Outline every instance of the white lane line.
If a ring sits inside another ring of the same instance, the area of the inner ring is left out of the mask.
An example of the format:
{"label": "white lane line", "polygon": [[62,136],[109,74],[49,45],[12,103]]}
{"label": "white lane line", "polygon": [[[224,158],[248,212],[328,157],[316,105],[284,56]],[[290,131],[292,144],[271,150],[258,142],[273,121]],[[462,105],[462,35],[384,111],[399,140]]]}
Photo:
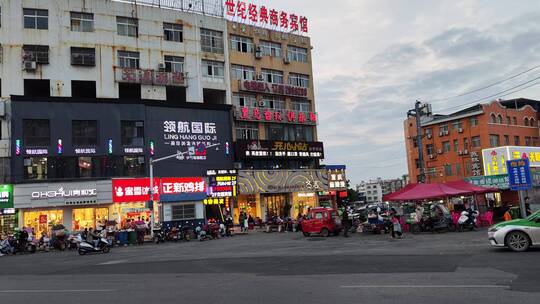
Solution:
{"label": "white lane line", "polygon": [[506,285],[348,285],[350,286],[344,285],[346,286],[340,286],[340,288],[352,288],[350,289],[359,288],[415,288],[460,288],[458,289],[465,288],[495,288],[510,289],[510,286]]}
{"label": "white lane line", "polygon": [[105,262],[96,264],[97,265],[111,265],[125,263],[129,261],[126,259],[122,260],[117,260]]}
{"label": "white lane line", "polygon": [[57,289],[35,290],[21,290],[17,289],[15,290],[0,290],[0,293],[75,293],[96,292],[113,292],[116,290],[108,289]]}

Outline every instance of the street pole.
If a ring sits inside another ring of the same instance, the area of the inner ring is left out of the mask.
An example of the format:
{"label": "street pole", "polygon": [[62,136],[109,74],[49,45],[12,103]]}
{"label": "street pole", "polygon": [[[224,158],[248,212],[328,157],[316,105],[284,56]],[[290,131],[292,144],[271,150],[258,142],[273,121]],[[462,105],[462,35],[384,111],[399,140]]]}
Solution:
{"label": "street pole", "polygon": [[[154,218],[154,212],[153,207],[154,199],[153,201],[154,194],[153,171],[153,167],[154,163],[184,155],[188,153],[188,151],[183,151],[185,152],[178,152],[178,153],[163,157],[156,159],[152,159],[154,158],[150,157],[149,166],[149,170],[150,188],[149,193],[150,197],[150,201],[152,205],[151,220],[151,225],[150,229],[152,230],[151,234],[153,238]],[[207,149],[213,147],[219,146],[221,144],[214,144],[206,147]],[[161,214],[161,210],[158,204],[158,214]]]}
{"label": "street pole", "polygon": [[422,136],[421,118],[423,109],[429,105],[423,104],[417,100],[415,104],[415,108],[408,111],[406,116],[410,117],[414,116],[416,123],[416,138],[418,154],[419,178],[418,182],[422,183],[426,182],[425,166],[424,162],[423,149],[422,139],[423,135]]}
{"label": "street pole", "polygon": [[527,216],[526,208],[525,203],[525,199],[524,195],[523,190],[518,190],[518,193],[520,205],[520,210],[522,218],[526,218]]}

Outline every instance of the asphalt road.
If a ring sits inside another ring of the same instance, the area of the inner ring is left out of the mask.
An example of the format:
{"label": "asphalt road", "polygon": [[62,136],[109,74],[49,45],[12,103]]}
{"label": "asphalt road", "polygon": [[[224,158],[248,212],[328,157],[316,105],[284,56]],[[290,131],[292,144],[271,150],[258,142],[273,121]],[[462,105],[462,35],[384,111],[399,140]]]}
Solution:
{"label": "asphalt road", "polygon": [[277,233],[269,234],[258,232],[205,242],[174,243],[115,248],[108,254],[79,256],[76,252],[52,252],[18,256],[0,257],[0,303],[184,303],[334,303],[520,303],[540,303],[540,248],[523,253],[514,253],[504,249],[494,249],[487,244],[486,231],[473,232],[413,235],[407,234],[404,240],[392,240],[388,235],[370,235],[356,234],[349,238],[337,237],[324,238],[318,237],[305,238],[299,233]]}

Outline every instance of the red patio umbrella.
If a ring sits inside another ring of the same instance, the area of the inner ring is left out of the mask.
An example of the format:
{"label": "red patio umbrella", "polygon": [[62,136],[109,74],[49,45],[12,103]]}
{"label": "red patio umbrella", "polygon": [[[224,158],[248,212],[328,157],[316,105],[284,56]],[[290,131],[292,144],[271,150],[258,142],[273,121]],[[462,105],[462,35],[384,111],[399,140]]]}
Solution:
{"label": "red patio umbrella", "polygon": [[429,199],[438,198],[442,198],[452,196],[464,195],[470,193],[468,190],[457,189],[440,183],[431,183],[429,184],[414,184],[406,190],[399,193],[394,193],[387,196],[393,201],[411,201]]}

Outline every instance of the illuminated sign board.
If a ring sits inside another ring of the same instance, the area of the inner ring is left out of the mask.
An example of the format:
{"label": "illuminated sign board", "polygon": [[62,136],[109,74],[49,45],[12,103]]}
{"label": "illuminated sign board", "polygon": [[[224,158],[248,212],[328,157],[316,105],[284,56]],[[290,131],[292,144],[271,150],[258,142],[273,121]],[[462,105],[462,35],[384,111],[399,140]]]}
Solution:
{"label": "illuminated sign board", "polygon": [[271,94],[291,96],[296,97],[307,97],[308,89],[304,87],[293,86],[285,84],[278,84],[252,80],[240,80],[240,90],[255,92]]}
{"label": "illuminated sign board", "polygon": [[482,152],[484,175],[488,176],[492,175],[507,174],[507,170],[506,161],[517,159],[528,159],[529,161],[530,167],[540,167],[540,147],[507,146],[493,148],[483,149]]}
{"label": "illuminated sign board", "polygon": [[238,140],[236,143],[236,147],[237,157],[242,159],[245,158],[289,158],[293,159],[302,158],[313,158],[320,159],[324,158],[324,150],[322,142],[303,142],[281,141],[251,140]]}
{"label": "illuminated sign board", "polygon": [[237,176],[236,170],[207,170],[208,184],[207,195],[214,198],[217,197],[233,197],[237,195]]}
{"label": "illuminated sign board", "polygon": [[37,200],[42,199],[57,198],[92,197],[97,196],[97,189],[93,188],[83,189],[65,189],[61,185],[57,190],[41,191],[35,191],[31,193],[32,199]]}
{"label": "illuminated sign board", "polygon": [[14,207],[13,202],[13,185],[0,185],[0,209],[8,208],[12,208]]}
{"label": "illuminated sign board", "polygon": [[96,154],[96,148],[75,148],[75,154]]}
{"label": "illuminated sign board", "polygon": [[28,155],[47,155],[48,153],[48,149],[44,148],[40,149],[25,149],[25,153]]}

